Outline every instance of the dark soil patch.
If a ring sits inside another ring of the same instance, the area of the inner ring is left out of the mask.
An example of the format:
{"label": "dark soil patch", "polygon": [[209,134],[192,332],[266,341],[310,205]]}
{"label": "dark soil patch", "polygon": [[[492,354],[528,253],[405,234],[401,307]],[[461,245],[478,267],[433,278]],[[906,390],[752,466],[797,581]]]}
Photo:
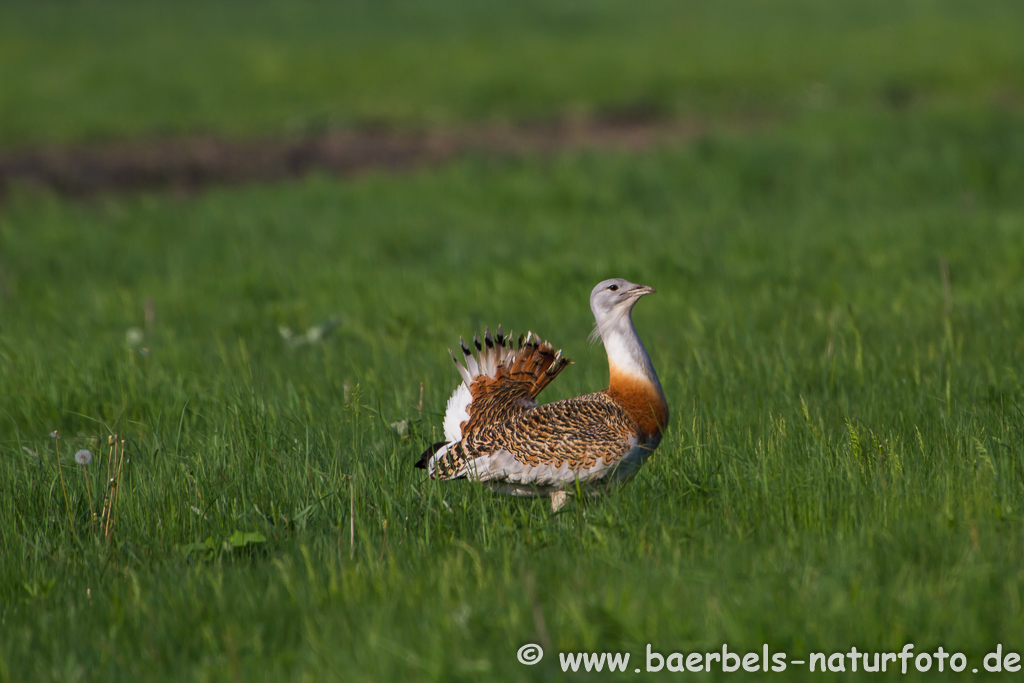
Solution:
{"label": "dark soil patch", "polygon": [[370,170],[399,170],[442,163],[462,155],[507,156],[521,154],[553,154],[561,151],[594,148],[644,149],[701,136],[707,127],[698,121],[670,121],[628,113],[596,118],[527,124],[501,125],[421,131],[405,131],[386,128],[332,131],[308,137],[284,139],[234,140],[203,136],[122,143],[40,148],[6,152],[0,150],[0,200],[13,183],[44,187],[64,196],[81,197],[103,192],[155,190],[197,191],[209,186],[300,177],[313,171],[349,176]]}

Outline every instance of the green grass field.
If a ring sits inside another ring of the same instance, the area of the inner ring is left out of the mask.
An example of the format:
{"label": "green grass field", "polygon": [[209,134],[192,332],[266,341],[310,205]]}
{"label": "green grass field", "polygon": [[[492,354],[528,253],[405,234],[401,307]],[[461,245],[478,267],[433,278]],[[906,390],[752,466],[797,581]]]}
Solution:
{"label": "green grass field", "polygon": [[63,3],[10,0],[0,5],[0,143],[4,146],[202,132],[252,136],[302,133],[347,124],[453,125],[485,119],[543,118],[615,109],[637,109],[669,116],[763,116],[826,110],[851,111],[889,104],[943,106],[1020,106],[1024,89],[1024,41],[1019,40],[1024,11],[1017,0],[914,0],[910,2],[786,0],[689,1],[531,0],[514,3],[462,0],[428,3],[394,0],[329,3],[322,0],[221,0],[217,2],[133,0]]}
{"label": "green grass field", "polygon": [[[243,135],[288,133],[291,121],[351,122],[367,116],[404,124],[558,115],[582,102],[597,109],[654,101],[669,115],[772,111],[775,123],[746,131],[718,129],[692,142],[640,154],[595,151],[544,158],[467,158],[434,170],[210,190],[196,195],[102,196],[83,202],[15,187],[0,213],[0,681],[45,680],[551,680],[561,677],[557,652],[630,652],[629,674],[565,674],[578,680],[677,679],[692,674],[642,673],[647,644],[661,652],[785,651],[791,661],[818,652],[936,650],[965,653],[969,673],[991,649],[1024,652],[1024,191],[1023,50],[1011,38],[1013,3],[841,4],[804,15],[810,4],[750,1],[728,13],[709,4],[689,8],[707,23],[689,28],[687,9],[650,2],[634,13],[606,4],[523,5],[506,24],[496,8],[387,13],[367,5],[349,25],[319,3],[216,5],[187,55],[172,38],[189,24],[169,22],[163,43],[127,28],[134,13],[167,13],[155,5],[3,6],[0,64],[0,140],[12,145],[194,131]],[[553,400],[605,386],[604,349],[588,345],[590,288],[613,275],[655,286],[634,315],[669,398],[673,422],[659,451],[629,485],[551,514],[548,501],[505,498],[468,482],[432,483],[411,465],[440,429],[441,412],[457,378],[446,349],[485,325],[536,331],[576,359],[543,398]],[[209,56],[271,34],[282,56],[282,80],[265,80]],[[126,455],[111,544],[89,515],[100,507],[111,433],[124,437]],[[92,26],[110,32],[74,66],[62,57]],[[333,318],[338,326],[318,342],[288,344],[279,328],[302,333]],[[359,52],[376,69],[320,62],[323,51]],[[537,666],[520,665],[515,654],[524,643],[542,643],[547,654]],[[677,26],[701,38],[662,61]],[[823,678],[793,664],[778,680]],[[123,86],[89,81],[82,73],[123,75]],[[881,28],[898,19],[910,30],[898,41]],[[72,457],[83,447],[97,456],[86,471]],[[593,76],[610,60],[622,70],[608,80]],[[561,41],[560,17],[583,37]],[[473,37],[483,28],[498,33],[497,47]],[[828,31],[799,42],[808,25]],[[821,108],[800,98],[826,92]]]}

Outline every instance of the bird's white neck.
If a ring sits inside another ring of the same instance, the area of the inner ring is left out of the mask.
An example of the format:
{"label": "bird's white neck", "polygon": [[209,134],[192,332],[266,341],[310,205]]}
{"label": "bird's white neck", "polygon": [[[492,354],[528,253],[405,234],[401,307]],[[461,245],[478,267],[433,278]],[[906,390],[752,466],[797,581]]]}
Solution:
{"label": "bird's white neck", "polygon": [[618,375],[625,379],[631,379],[636,382],[647,383],[653,386],[659,394],[663,391],[648,354],[633,325],[631,318],[628,314],[602,325],[598,324],[598,329],[608,356],[610,372],[613,376]]}
{"label": "bird's white neck", "polygon": [[640,431],[639,437],[646,443],[658,443],[669,418],[668,406],[659,380],[648,355],[634,328],[629,313],[613,320],[598,321],[598,330],[607,351],[609,363],[609,386],[605,393],[625,409],[636,423]]}

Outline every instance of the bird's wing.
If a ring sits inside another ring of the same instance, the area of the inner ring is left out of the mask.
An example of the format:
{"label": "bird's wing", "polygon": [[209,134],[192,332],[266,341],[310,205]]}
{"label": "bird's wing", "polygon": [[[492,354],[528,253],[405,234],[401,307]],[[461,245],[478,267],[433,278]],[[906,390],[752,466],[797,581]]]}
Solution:
{"label": "bird's wing", "polygon": [[558,486],[574,481],[585,481],[604,476],[630,453],[639,447],[637,426],[625,411],[602,392],[565,400],[527,410],[506,421],[488,426],[466,437],[439,460],[436,471],[453,476],[464,476],[477,480],[541,486]]}

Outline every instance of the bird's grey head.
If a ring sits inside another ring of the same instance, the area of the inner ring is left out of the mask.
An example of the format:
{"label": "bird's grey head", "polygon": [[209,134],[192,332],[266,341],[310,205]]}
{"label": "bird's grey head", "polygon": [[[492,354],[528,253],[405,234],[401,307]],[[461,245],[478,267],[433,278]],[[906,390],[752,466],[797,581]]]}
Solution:
{"label": "bird's grey head", "polygon": [[613,278],[598,283],[592,291],[590,299],[590,305],[596,321],[596,327],[594,337],[601,336],[620,324],[629,322],[631,310],[638,300],[643,296],[657,291],[651,287],[635,284],[621,278]]}

